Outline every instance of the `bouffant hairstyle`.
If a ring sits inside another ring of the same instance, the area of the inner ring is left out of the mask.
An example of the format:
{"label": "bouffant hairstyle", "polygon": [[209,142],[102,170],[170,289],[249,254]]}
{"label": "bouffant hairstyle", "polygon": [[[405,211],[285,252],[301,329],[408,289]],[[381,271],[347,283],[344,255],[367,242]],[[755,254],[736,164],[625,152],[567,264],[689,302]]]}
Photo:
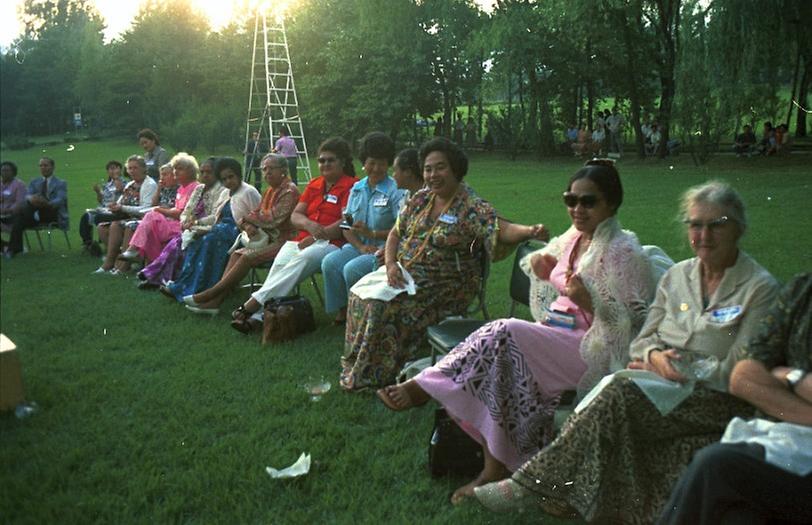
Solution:
{"label": "bouffant hairstyle", "polygon": [[363,165],[368,158],[381,159],[386,159],[389,165],[393,164],[395,153],[395,144],[389,136],[379,131],[375,131],[366,134],[359,142],[359,159]]}
{"label": "bouffant hairstyle", "polygon": [[346,140],[340,137],[333,137],[325,140],[319,147],[318,152],[320,153],[328,151],[336,155],[340,161],[343,173],[350,176],[355,176],[355,169],[352,162],[352,154],[350,145]]}
{"label": "bouffant hairstyle", "polygon": [[230,157],[220,157],[216,162],[214,166],[214,173],[216,177],[220,180],[222,180],[222,172],[226,169],[231,169],[242,180],[242,167],[240,163],[235,159]]}
{"label": "bouffant hairstyle", "polygon": [[138,132],[137,137],[138,141],[142,138],[146,138],[149,140],[154,141],[156,145],[160,145],[159,137],[157,133],[152,130],[148,128],[144,128]]}

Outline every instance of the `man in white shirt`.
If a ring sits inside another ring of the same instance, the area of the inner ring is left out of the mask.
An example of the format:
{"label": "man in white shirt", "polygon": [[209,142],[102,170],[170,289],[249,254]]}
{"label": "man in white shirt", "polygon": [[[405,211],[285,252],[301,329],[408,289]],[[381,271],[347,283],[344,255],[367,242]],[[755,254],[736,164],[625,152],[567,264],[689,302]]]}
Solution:
{"label": "man in white shirt", "polygon": [[613,113],[606,120],[606,125],[608,129],[610,138],[610,151],[612,151],[622,155],[623,151],[623,137],[622,139],[623,128],[625,121],[624,117],[620,114],[618,108],[614,106]]}

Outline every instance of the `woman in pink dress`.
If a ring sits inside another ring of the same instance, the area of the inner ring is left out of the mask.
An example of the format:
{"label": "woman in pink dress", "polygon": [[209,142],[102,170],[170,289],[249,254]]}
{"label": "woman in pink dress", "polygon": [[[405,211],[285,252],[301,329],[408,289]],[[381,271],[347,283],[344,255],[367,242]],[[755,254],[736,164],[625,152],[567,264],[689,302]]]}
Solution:
{"label": "woman in pink dress", "polygon": [[563,197],[573,225],[569,230],[520,262],[523,269],[531,278],[530,303],[535,323],[513,318],[493,321],[476,331],[435,365],[405,383],[380,389],[377,394],[390,409],[401,410],[423,404],[434,397],[468,434],[482,445],[485,462],[483,471],[474,480],[454,491],[451,502],[455,504],[472,495],[474,487],[506,477],[553,439],[553,417],[563,391],[574,389],[585,392],[609,371],[625,366],[628,344],[641,327],[656,286],[650,264],[634,234],[621,229],[615,215],[622,202],[623,192],[618,173],[611,161],[593,160],[573,175]]}
{"label": "woman in pink dress", "polygon": [[196,181],[199,171],[198,163],[194,157],[182,152],[174,156],[171,161],[178,187],[174,208],[156,208],[146,213],[137,228],[126,251],[118,257],[123,260],[130,261],[141,259],[152,260],[159,256],[165,244],[170,240],[181,233],[181,225],[179,219],[193,191],[198,185]]}

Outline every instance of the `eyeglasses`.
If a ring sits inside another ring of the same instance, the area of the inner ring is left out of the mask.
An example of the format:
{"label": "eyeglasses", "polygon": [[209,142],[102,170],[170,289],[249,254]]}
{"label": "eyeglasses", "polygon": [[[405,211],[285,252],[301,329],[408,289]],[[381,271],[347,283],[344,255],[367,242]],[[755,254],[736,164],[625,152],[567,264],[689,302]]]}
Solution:
{"label": "eyeglasses", "polygon": [[337,161],[337,157],[332,156],[334,157],[319,157],[318,159],[318,163],[321,164],[331,164],[336,162]]}
{"label": "eyeglasses", "polygon": [[729,217],[725,216],[722,216],[717,219],[706,222],[704,222],[687,218],[683,220],[683,223],[687,225],[689,229],[697,232],[702,230],[706,227],[712,232],[717,231],[730,221]]}
{"label": "eyeglasses", "polygon": [[594,208],[601,199],[597,196],[593,194],[576,195],[575,193],[569,192],[565,192],[563,195],[563,203],[569,208],[575,208],[579,203],[583,208],[590,209]]}

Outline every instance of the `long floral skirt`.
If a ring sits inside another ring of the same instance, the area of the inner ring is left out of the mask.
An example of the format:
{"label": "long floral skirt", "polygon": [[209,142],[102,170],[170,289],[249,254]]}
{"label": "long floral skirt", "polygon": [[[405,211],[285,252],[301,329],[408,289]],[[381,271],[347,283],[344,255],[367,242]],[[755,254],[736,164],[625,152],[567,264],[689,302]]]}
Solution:
{"label": "long floral skirt", "polygon": [[556,439],[513,474],[513,479],[524,487],[554,501],[567,504],[576,510],[588,521],[599,520],[612,523],[653,523],[660,514],[676,481],[698,450],[720,439],[729,420],[736,416],[749,418],[755,410],[748,404],[728,394],[698,386],[692,395],[666,416],[662,416],[633,382],[626,378],[613,380],[585,409],[569,418]]}
{"label": "long floral skirt", "polygon": [[[364,300],[350,292],[345,339],[345,351],[341,360],[342,370],[340,378],[340,385],[348,390],[385,386],[394,383],[399,370],[408,359],[413,358],[421,346],[427,347],[426,329],[449,316],[463,314],[477,292],[479,283],[475,276],[466,280],[437,279],[418,283],[417,293],[412,297],[404,293],[387,302],[376,300]],[[458,282],[468,282],[467,286],[460,286]]]}
{"label": "long floral skirt", "polygon": [[576,387],[587,366],[580,354],[580,342],[585,332],[583,328],[575,330],[516,319],[502,319],[487,324],[473,333],[434,366],[427,368],[415,378],[419,385],[448,411],[474,439],[487,446],[492,455],[513,472],[554,438],[554,417],[562,392]]}

